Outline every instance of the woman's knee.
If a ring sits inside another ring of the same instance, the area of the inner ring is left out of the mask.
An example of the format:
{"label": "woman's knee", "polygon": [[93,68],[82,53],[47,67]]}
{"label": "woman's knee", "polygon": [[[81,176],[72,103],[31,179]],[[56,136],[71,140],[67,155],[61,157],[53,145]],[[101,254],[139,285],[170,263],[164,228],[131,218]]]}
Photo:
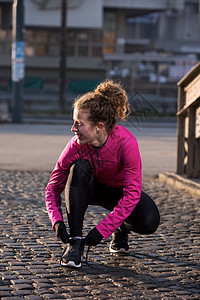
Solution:
{"label": "woman's knee", "polygon": [[160,222],[160,218],[156,218],[155,220],[154,218],[151,222],[144,224],[144,234],[151,234],[155,233],[158,227]]}
{"label": "woman's knee", "polygon": [[70,169],[70,175],[76,177],[76,179],[83,181],[86,181],[88,184],[91,180],[92,177],[93,179],[93,169],[89,161],[84,159],[77,159],[73,164]]}
{"label": "woman's knee", "polygon": [[156,222],[154,219],[153,222],[146,220],[141,224],[133,223],[127,223],[125,222],[126,229],[133,232],[140,234],[146,234],[146,235],[155,233],[159,225],[160,219],[158,220],[157,218]]}
{"label": "woman's knee", "polygon": [[160,223],[160,215],[158,210],[157,207],[155,207],[153,213],[148,216],[145,220],[143,226],[143,232],[141,233],[146,234],[151,234],[155,233],[155,232],[157,229]]}
{"label": "woman's knee", "polygon": [[154,234],[157,229],[160,223],[160,216],[159,211],[156,205],[152,199],[146,194],[142,192],[142,196],[139,203],[137,205],[133,212],[125,221],[127,229],[134,232],[141,234]]}

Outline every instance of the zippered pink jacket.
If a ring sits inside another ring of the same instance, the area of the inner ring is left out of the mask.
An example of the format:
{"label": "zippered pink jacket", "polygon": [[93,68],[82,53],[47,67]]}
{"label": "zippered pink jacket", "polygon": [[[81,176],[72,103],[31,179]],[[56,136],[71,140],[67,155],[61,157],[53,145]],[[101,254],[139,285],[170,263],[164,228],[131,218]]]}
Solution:
{"label": "zippered pink jacket", "polygon": [[100,148],[96,150],[89,144],[78,145],[76,136],[73,137],[66,146],[56,164],[55,168],[51,174],[50,179],[46,188],[46,205],[49,216],[53,226],[58,221],[63,219],[61,207],[61,194],[65,187],[70,167],[75,160],[80,159],[85,159],[89,160],[93,168],[95,176],[103,184],[114,187],[123,187],[123,196],[115,207],[113,211],[109,213],[107,217],[100,222],[96,227],[105,239],[109,237],[124,221],[131,213],[140,199],[142,184],[142,178],[141,171],[142,167],[138,144],[136,138],[125,128],[121,126],[115,126],[113,130],[109,134],[106,143]]}

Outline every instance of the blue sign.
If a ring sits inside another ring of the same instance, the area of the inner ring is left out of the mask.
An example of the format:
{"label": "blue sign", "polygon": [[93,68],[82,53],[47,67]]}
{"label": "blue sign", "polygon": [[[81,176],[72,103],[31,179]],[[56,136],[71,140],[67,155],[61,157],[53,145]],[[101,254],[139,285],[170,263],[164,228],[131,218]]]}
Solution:
{"label": "blue sign", "polygon": [[24,52],[25,54],[24,47],[24,42],[22,41],[15,41],[17,42],[13,42],[12,47],[12,80],[14,81],[18,81],[24,78]]}

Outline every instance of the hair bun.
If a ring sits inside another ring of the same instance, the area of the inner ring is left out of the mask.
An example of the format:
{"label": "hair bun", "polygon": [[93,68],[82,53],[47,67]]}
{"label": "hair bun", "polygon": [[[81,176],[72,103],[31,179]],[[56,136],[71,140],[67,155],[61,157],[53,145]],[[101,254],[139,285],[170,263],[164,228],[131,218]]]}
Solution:
{"label": "hair bun", "polygon": [[112,86],[114,83],[111,81],[107,82],[109,81],[104,81],[106,82],[103,82],[97,86],[97,87],[94,91],[95,94],[101,96],[105,97],[106,98],[110,98],[108,97],[112,96],[113,91],[111,90],[113,89]]}
{"label": "hair bun", "polygon": [[98,85],[96,89],[94,90],[94,94],[99,96],[99,101],[105,100],[108,101],[115,111],[116,117],[122,119],[120,120],[125,120],[126,116],[130,113],[130,109],[126,93],[124,89],[122,87],[120,83],[116,83],[111,80],[109,81],[106,80]]}

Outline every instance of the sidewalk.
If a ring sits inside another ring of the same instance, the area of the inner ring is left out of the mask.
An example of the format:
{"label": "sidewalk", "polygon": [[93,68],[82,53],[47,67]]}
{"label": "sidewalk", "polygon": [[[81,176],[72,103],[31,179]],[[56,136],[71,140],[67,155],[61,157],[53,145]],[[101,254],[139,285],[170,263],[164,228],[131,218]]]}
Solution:
{"label": "sidewalk", "polygon": [[[0,124],[0,138],[1,142],[0,153],[0,237],[1,242],[0,253],[0,299],[5,300],[11,299],[15,300],[22,299],[30,300],[51,299],[97,300],[110,299],[130,300],[135,299],[200,299],[200,241],[199,237],[200,225],[199,219],[200,207],[200,197],[167,184],[158,180],[157,175],[166,173],[175,174],[176,156],[176,129],[172,125],[164,126],[146,124],[129,128],[137,136],[143,161],[143,190],[153,198],[159,209],[161,217],[161,222],[157,231],[152,235],[129,234],[130,256],[114,256],[109,254],[108,247],[110,238],[104,241],[90,251],[88,264],[83,258],[82,268],[78,270],[65,269],[58,264],[64,247],[56,238],[47,214],[44,198],[44,192],[51,171],[60,153],[71,135],[70,124]],[[84,235],[107,215],[107,211],[99,207],[89,207],[85,216],[84,229]],[[67,220],[63,201],[62,206],[65,220]]]}
{"label": "sidewalk", "polygon": [[[49,177],[49,172],[13,171],[1,171],[0,186],[0,237],[1,241],[0,256],[0,298],[4,300],[13,299],[13,300],[24,299],[36,300],[43,299],[71,299],[82,300],[95,299],[99,300],[106,299],[120,299],[124,300],[141,299],[200,299],[200,258],[199,221],[200,199],[190,194],[182,192],[155,179],[144,180],[143,190],[153,197],[160,211],[161,217],[161,223],[156,233],[148,236],[133,234],[129,234],[130,256],[113,256],[109,254],[108,247],[110,239],[104,241],[90,251],[88,264],[83,260],[82,268],[78,270],[66,269],[58,265],[64,246],[56,240],[55,234],[52,230],[45,207],[44,198],[44,190]],[[98,207],[90,207],[86,213],[84,227],[84,235],[106,215],[107,211]],[[63,215],[66,221],[66,214]]]}

